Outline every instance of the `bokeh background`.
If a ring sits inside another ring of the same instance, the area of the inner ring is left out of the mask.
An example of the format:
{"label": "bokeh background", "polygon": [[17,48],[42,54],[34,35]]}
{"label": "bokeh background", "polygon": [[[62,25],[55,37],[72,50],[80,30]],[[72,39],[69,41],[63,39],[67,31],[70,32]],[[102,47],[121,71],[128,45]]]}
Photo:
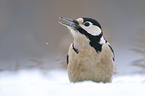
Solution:
{"label": "bokeh background", "polygon": [[115,52],[116,66],[116,72],[121,75],[124,74],[133,74],[136,72],[143,72],[145,67],[144,60],[145,54],[144,56],[145,32],[145,0],[0,0],[0,71],[6,70],[9,71],[14,71],[26,69],[30,70],[33,69],[38,69],[43,71],[47,70],[58,69],[64,68],[65,64],[65,59],[69,45],[73,39],[67,28],[66,28],[58,23],[60,21],[59,18],[60,16],[75,19],[79,17],[90,17],[95,19],[101,23],[104,32],[105,38],[109,41],[113,48]]}

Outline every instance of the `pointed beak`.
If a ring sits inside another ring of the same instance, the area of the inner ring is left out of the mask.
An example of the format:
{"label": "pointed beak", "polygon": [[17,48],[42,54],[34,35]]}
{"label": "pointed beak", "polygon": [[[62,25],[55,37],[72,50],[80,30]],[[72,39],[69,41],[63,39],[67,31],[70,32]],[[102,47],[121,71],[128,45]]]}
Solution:
{"label": "pointed beak", "polygon": [[75,20],[63,17],[59,17],[59,18],[64,20],[70,23],[70,24],[59,22],[60,24],[66,26],[66,27],[70,27],[74,29],[76,29],[78,25],[78,22]]}

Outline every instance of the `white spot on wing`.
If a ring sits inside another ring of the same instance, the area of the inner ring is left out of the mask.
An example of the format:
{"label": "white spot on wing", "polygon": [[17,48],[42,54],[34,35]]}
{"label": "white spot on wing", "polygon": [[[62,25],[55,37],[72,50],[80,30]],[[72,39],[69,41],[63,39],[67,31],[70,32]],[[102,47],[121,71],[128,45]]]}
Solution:
{"label": "white spot on wing", "polygon": [[98,43],[103,44],[106,42],[103,36],[100,38],[100,42]]}

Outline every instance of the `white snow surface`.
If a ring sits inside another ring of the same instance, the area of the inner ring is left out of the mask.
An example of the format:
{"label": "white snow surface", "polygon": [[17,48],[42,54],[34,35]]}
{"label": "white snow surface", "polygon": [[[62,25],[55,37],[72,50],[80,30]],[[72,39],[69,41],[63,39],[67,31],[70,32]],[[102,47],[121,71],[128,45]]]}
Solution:
{"label": "white snow surface", "polygon": [[74,83],[70,83],[68,79],[67,72],[68,71],[60,70],[54,70],[42,73],[41,71],[37,70],[30,71],[26,70],[22,70],[15,73],[11,73],[6,71],[4,72],[0,72],[0,96],[145,96],[145,75],[136,75],[118,76],[114,76],[112,82],[110,83],[97,83],[90,81],[86,81]]}

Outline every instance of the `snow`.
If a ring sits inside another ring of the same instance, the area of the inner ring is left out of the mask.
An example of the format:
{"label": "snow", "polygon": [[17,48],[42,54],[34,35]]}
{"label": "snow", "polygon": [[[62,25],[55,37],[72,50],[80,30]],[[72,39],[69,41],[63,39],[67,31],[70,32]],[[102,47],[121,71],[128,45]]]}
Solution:
{"label": "snow", "polygon": [[15,73],[4,71],[5,72],[0,72],[0,96],[145,96],[145,75],[138,75],[118,76],[114,76],[112,82],[113,83],[97,83],[90,81],[86,81],[75,83],[70,83],[67,76],[67,71],[61,70],[54,70],[42,73],[42,71],[36,70],[30,71],[26,70],[22,70]]}

